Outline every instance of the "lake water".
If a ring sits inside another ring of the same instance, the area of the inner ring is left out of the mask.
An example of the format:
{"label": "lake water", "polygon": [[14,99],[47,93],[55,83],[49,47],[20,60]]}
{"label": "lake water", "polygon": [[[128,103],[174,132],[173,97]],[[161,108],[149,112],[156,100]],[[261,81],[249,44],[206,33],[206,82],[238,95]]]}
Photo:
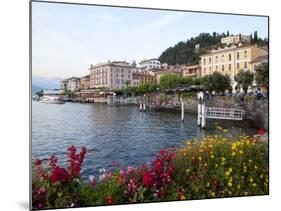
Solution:
{"label": "lake water", "polygon": [[[135,166],[152,160],[154,156],[161,148],[178,147],[182,145],[186,140],[193,139],[204,136],[208,134],[217,134],[219,130],[202,130],[197,127],[197,116],[185,113],[185,122],[180,121],[180,112],[155,111],[149,110],[140,113],[137,106],[110,106],[103,104],[90,104],[68,103],[60,105],[54,104],[46,104],[38,102],[32,102],[32,159],[46,159],[54,154],[58,156],[61,163],[66,163],[67,148],[72,145],[79,147],[85,146],[88,150],[85,159],[82,171],[83,176],[93,175],[97,175],[100,168],[113,169],[112,162],[117,161],[123,167],[130,165]],[[254,134],[255,130],[234,128],[229,131],[234,134],[246,133],[247,134]]]}

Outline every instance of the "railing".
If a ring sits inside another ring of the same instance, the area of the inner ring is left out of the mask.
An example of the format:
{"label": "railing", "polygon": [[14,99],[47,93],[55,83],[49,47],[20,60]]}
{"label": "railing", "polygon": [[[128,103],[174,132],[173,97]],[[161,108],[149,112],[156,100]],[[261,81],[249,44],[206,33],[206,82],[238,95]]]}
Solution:
{"label": "railing", "polygon": [[210,107],[206,107],[206,118],[215,119],[220,119],[237,120],[243,120],[243,119],[245,115],[245,111],[240,109],[224,108]]}

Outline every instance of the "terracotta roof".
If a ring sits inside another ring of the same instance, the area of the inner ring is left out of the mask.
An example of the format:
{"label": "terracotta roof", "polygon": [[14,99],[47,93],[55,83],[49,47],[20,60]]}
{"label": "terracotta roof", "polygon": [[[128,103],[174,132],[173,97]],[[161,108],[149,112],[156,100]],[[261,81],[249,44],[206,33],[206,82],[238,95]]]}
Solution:
{"label": "terracotta roof", "polygon": [[268,60],[268,55],[262,55],[264,56],[260,56],[252,60],[251,63],[258,62],[265,60],[269,61]]}

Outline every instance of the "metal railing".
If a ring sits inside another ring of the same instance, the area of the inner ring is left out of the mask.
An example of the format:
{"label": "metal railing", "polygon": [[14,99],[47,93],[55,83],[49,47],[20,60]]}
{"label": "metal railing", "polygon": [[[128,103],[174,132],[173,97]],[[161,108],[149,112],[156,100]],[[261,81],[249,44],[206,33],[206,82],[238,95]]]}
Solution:
{"label": "metal railing", "polygon": [[225,108],[211,107],[207,107],[205,108],[206,114],[206,118],[215,119],[220,119],[237,120],[243,120],[243,119],[245,116],[245,111],[240,109]]}

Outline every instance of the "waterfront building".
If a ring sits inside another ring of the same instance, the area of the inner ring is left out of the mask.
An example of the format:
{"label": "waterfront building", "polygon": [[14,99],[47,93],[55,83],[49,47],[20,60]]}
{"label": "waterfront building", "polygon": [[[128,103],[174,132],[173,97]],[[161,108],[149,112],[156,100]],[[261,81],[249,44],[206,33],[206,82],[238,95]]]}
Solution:
{"label": "waterfront building", "polygon": [[80,89],[80,78],[78,77],[70,77],[72,78],[65,79],[61,81],[61,89],[67,91],[65,90],[73,91],[71,92],[76,91]]}
{"label": "waterfront building", "polygon": [[89,69],[91,73],[90,74],[90,88],[98,88],[117,89],[121,89],[126,88],[126,87],[131,85],[132,81],[132,75],[135,71],[135,68],[128,63],[124,61],[116,61],[112,62],[108,61],[107,63],[102,63],[94,65],[92,65]]}
{"label": "waterfront building", "polygon": [[133,84],[136,86],[144,84],[155,84],[156,82],[156,77],[148,73],[143,73],[137,72],[139,73],[133,73],[134,82],[136,82],[136,84]]}
{"label": "waterfront building", "polygon": [[146,70],[155,69],[159,69],[161,68],[161,64],[159,60],[155,58],[151,58],[153,59],[143,60],[139,63],[139,67],[142,71]]}
{"label": "waterfront building", "polygon": [[224,44],[228,45],[230,44],[234,44],[245,43],[250,44],[251,42],[251,36],[239,35],[230,35],[232,36],[228,36],[221,39],[221,43]]}
{"label": "waterfront building", "polygon": [[197,77],[201,77],[201,68],[199,64],[194,64],[196,65],[192,65],[184,66],[183,69],[183,77],[192,77],[196,78]]}
{"label": "waterfront building", "polygon": [[87,75],[80,78],[80,85],[81,89],[89,89],[90,87],[90,75]]}
{"label": "waterfront building", "polygon": [[211,74],[216,71],[226,75],[227,74],[231,78],[232,82],[233,91],[235,92],[235,88],[238,84],[234,81],[234,77],[240,70],[244,71],[248,70],[254,73],[254,66],[252,62],[259,57],[267,56],[268,52],[265,48],[261,48],[255,45],[239,43],[240,44],[223,45],[213,49],[209,52],[204,54],[200,56],[201,76],[203,77],[206,75]]}

